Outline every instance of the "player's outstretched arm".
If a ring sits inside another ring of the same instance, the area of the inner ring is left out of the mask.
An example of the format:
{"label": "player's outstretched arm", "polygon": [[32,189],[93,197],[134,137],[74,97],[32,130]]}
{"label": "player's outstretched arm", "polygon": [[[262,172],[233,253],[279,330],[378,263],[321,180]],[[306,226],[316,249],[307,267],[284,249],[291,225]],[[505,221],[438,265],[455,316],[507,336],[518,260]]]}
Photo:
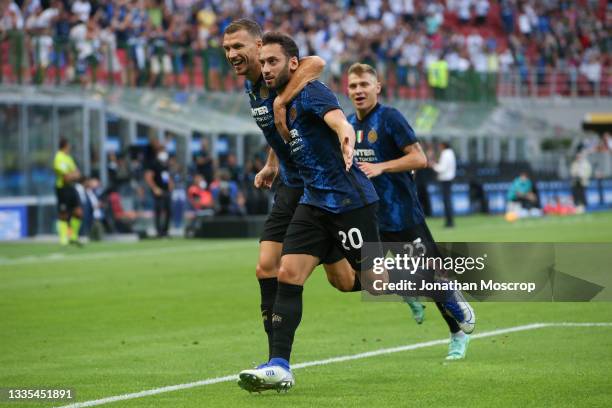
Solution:
{"label": "player's outstretched arm", "polygon": [[346,171],[349,171],[351,166],[352,166],[355,141],[355,132],[353,128],[347,120],[341,109],[333,109],[325,114],[324,120],[329,127],[336,132],[341,145],[342,152],[345,164]]}
{"label": "player's outstretched arm", "polygon": [[419,169],[426,168],[428,164],[427,158],[419,143],[415,141],[415,143],[408,145],[403,148],[404,156],[397,159],[378,163],[373,163],[361,162],[358,164],[361,170],[370,178],[375,177],[383,173],[390,173],[410,171]]}
{"label": "player's outstretched arm", "polygon": [[266,163],[262,169],[256,175],[254,181],[254,186],[257,188],[271,188],[272,185],[278,173],[278,158],[275,153],[273,149],[269,149],[268,157]]}
{"label": "player's outstretched arm", "polygon": [[300,91],[312,80],[319,78],[325,67],[325,61],[321,58],[317,56],[311,56],[302,58],[296,71],[281,93],[275,99],[273,104],[275,125],[278,131],[285,140],[290,140],[289,131],[286,124],[286,104],[297,96]]}

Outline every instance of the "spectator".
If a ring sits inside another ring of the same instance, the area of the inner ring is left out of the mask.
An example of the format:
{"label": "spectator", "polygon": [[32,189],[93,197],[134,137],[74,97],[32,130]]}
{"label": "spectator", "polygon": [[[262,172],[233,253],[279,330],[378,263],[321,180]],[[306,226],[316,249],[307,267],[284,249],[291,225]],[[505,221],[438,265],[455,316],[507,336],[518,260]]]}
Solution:
{"label": "spectator", "polygon": [[54,52],[55,63],[57,67],[63,67],[66,65],[71,63],[70,52],[69,53],[71,21],[72,16],[70,11],[64,5],[63,1],[60,0],[52,4],[58,9],[58,13],[52,21],[53,39],[55,47],[55,54]]}
{"label": "spectator", "polygon": [[234,153],[230,153],[227,155],[226,162],[224,167],[229,172],[230,179],[240,185],[242,184],[243,170],[238,164],[237,158]]}
{"label": "spectator", "polygon": [[471,0],[456,0],[457,13],[458,19],[461,24],[465,25],[469,23],[471,19]]}
{"label": "spectator", "polygon": [[237,183],[231,180],[229,172],[223,168],[218,171],[218,178],[211,184],[210,189],[213,195],[215,206],[215,215],[243,215],[246,213],[245,208],[245,200],[244,196],[238,187]]}
{"label": "spectator", "polygon": [[432,61],[429,63],[427,68],[428,72],[428,82],[434,94],[434,99],[439,100],[446,100],[446,91],[448,87],[449,67],[448,62],[442,57],[434,56]]}
{"label": "spectator", "polygon": [[9,54],[9,63],[12,69],[12,73],[19,78],[27,77],[28,72],[27,69],[28,63],[22,31],[24,28],[24,18],[18,5],[13,1],[6,1],[0,2],[0,39],[8,38],[9,49],[14,51]]}
{"label": "spectator", "polygon": [[202,175],[196,174],[193,179],[192,183],[188,190],[187,197],[190,204],[193,209],[197,211],[208,209],[212,209],[214,205],[212,193],[207,189],[208,185]]}
{"label": "spectator", "polygon": [[448,142],[441,142],[439,145],[439,149],[441,150],[439,160],[433,162],[433,169],[437,174],[442,194],[444,207],[445,219],[445,227],[449,228],[454,227],[454,212],[452,198],[452,183],[455,177],[456,171],[456,158],[454,152]]}
{"label": "spectator", "polygon": [[164,146],[160,146],[157,153],[156,159],[151,163],[145,173],[145,179],[153,195],[154,201],[154,208],[155,226],[158,238],[169,236],[168,235],[170,220],[172,216],[171,211],[171,195],[174,188],[174,184],[169,172],[168,164],[169,156]]}
{"label": "spectator", "polygon": [[476,20],[475,18],[476,25],[481,26],[485,25],[487,21],[488,12],[490,7],[489,0],[476,0],[475,4]]}
{"label": "spectator", "polygon": [[107,197],[109,211],[106,213],[110,216],[108,221],[112,231],[118,233],[132,233],[134,224],[138,217],[137,213],[133,211],[124,210],[121,196],[115,188],[110,188]]}
{"label": "spectator", "polygon": [[512,184],[507,194],[507,198],[508,202],[520,203],[521,207],[527,210],[538,207],[538,200],[533,188],[533,183],[529,178],[527,172],[521,172],[519,176],[513,180]]}
{"label": "spectator", "polygon": [[524,6],[522,11],[521,12],[518,17],[518,22],[519,32],[528,39],[529,39],[532,31],[532,27],[531,23],[530,18],[527,11],[527,6]]}
{"label": "spectator", "polygon": [[100,197],[100,183],[98,179],[94,177],[87,179],[84,184],[86,197],[85,212],[85,220],[86,230],[89,236],[90,241],[98,241],[102,240],[104,233],[104,215],[103,206]]}
{"label": "spectator", "polygon": [[153,25],[148,34],[149,44],[149,48],[148,52],[150,69],[149,82],[149,87],[165,86],[169,86],[171,78],[170,75],[172,72],[172,62],[169,53],[168,45],[165,31],[161,25]]}
{"label": "spectator", "polygon": [[136,75],[132,80],[132,85],[142,85],[146,77],[146,41],[147,21],[146,12],[144,8],[142,0],[131,0],[128,4],[123,27],[127,33],[127,43],[131,60],[133,67],[136,71]]}
{"label": "spectator", "polygon": [[4,33],[13,30],[19,30],[23,29],[24,25],[23,14],[22,16],[21,10],[15,1],[4,1],[0,3],[1,20],[0,18],[0,31]]}
{"label": "spectator", "polygon": [[515,20],[515,15],[512,0],[501,0],[500,5],[500,15],[503,25],[503,29],[508,36],[514,32]]}
{"label": "spectator", "polygon": [[174,227],[178,229],[182,226],[184,215],[186,199],[186,184],[185,175],[182,167],[178,162],[176,156],[171,156],[169,160],[169,167],[170,177],[173,182],[174,188],[171,193],[171,202],[172,207],[171,211],[173,220]]}
{"label": "spectator", "polygon": [[270,207],[269,193],[264,189],[258,189],[254,187],[254,180],[256,175],[264,166],[264,162],[261,157],[256,157],[251,163],[247,163],[246,167],[247,171],[245,175],[245,191],[246,209],[248,214],[267,214]]}
{"label": "spectator", "polygon": [[110,186],[119,189],[121,189],[123,185],[129,182],[131,172],[128,164],[124,155],[122,154],[117,155],[116,153],[112,152],[108,153],[107,166]]}
{"label": "spectator", "polygon": [[184,67],[189,63],[193,61],[193,57],[189,50],[191,49],[192,39],[191,31],[186,24],[185,17],[179,14],[170,16],[170,24],[166,32],[168,44],[171,50],[172,60],[172,66],[175,74],[181,75],[184,71]]}
{"label": "spectator", "polygon": [[201,175],[202,175],[207,184],[210,184],[213,180],[213,160],[210,154],[209,148],[209,144],[208,139],[203,137],[201,140],[200,149],[194,156],[194,160],[196,168],[196,172]]}
{"label": "spectator", "polygon": [[438,1],[429,2],[426,9],[426,24],[427,34],[431,36],[437,32],[444,22],[444,6]]}
{"label": "spectator", "polygon": [[600,62],[599,57],[595,52],[591,52],[586,55],[584,60],[579,69],[580,73],[584,75],[588,80],[591,87],[594,92],[599,89],[602,73],[602,67]]}
{"label": "spectator", "polygon": [[580,150],[576,155],[576,156],[570,167],[570,175],[572,178],[572,191],[577,213],[584,213],[586,206],[586,192],[592,172],[592,167],[586,156],[586,152]]}
{"label": "spectator", "polygon": [[86,0],[76,0],[72,3],[71,10],[74,17],[74,22],[80,22],[86,25],[90,17],[91,9],[91,4]]}

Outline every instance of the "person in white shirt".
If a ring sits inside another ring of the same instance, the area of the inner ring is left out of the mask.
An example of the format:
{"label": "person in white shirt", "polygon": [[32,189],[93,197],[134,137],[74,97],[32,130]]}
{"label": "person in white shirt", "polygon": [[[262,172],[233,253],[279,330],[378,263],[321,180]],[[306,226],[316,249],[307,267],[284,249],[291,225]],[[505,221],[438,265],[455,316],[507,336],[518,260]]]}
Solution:
{"label": "person in white shirt", "polygon": [[91,11],[91,5],[89,1],[81,0],[77,0],[72,3],[71,10],[72,12],[77,18],[80,22],[85,23],[88,21]]}
{"label": "person in white shirt", "polygon": [[599,87],[599,84],[601,80],[602,74],[602,67],[597,54],[594,52],[587,52],[583,61],[579,68],[579,72],[585,76],[591,85],[592,90],[595,92]]}
{"label": "person in white shirt", "polygon": [[476,24],[481,26],[485,25],[490,6],[489,1],[490,0],[477,0],[475,4],[476,18]]}
{"label": "person in white shirt", "polygon": [[589,184],[590,178],[592,174],[592,167],[588,159],[585,151],[581,150],[577,154],[570,167],[570,173],[572,180],[572,192],[577,213],[584,213],[586,206],[586,189]]}
{"label": "person in white shirt", "polygon": [[471,0],[458,0],[457,5],[457,13],[459,21],[462,24],[467,24],[470,22],[471,16]]}
{"label": "person in white shirt", "polygon": [[443,198],[445,218],[445,227],[449,228],[454,226],[452,199],[452,181],[454,180],[456,172],[456,157],[448,142],[440,142],[439,145],[441,152],[438,162],[433,162],[433,168],[437,175],[438,181],[439,181]]}

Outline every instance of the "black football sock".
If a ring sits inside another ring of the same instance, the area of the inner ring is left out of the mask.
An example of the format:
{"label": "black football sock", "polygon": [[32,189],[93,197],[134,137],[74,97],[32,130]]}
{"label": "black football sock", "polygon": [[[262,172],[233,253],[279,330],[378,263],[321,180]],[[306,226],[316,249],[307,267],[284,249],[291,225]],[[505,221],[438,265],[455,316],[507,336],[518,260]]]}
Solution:
{"label": "black football sock", "polygon": [[351,292],[358,292],[362,290],[362,288],[359,277],[356,274],[353,287],[352,286]]}
{"label": "black football sock", "polygon": [[446,313],[443,307],[441,302],[435,302],[436,305],[442,316],[446,322],[448,326],[451,333],[457,333],[461,331],[460,326],[459,328],[458,324],[454,318]]}
{"label": "black football sock", "polygon": [[274,303],[276,298],[278,282],[276,277],[272,278],[266,278],[258,280],[260,286],[261,298],[261,313],[264,329],[267,335],[268,341],[268,348],[269,354],[268,358],[269,360],[272,348],[273,331],[272,322],[272,314]]}
{"label": "black football sock", "polygon": [[295,333],[302,317],[302,298],[303,286],[278,282],[277,296],[274,305],[272,317],[273,336],[271,358],[282,358],[289,361]]}

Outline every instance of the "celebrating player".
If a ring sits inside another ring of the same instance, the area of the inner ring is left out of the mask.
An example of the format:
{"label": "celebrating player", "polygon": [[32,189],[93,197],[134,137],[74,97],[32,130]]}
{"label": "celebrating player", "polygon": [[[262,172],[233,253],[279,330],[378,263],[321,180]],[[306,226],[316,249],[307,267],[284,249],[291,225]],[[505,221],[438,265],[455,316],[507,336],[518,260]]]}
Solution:
{"label": "celebrating player", "polygon": [[[433,238],[427,226],[422,208],[418,199],[416,186],[411,171],[427,167],[427,159],[411,127],[399,111],[391,107],[380,104],[378,98],[381,88],[375,69],[369,65],[357,63],[348,68],[348,93],[356,112],[348,117],[356,132],[355,154],[360,168],[372,181],[380,197],[378,214],[380,234],[383,243],[402,242],[421,243],[436,252]],[[435,302],[451,332],[451,338],[447,360],[464,359],[470,337],[464,331],[469,332],[473,331],[475,320],[475,313],[466,301],[452,303]],[[454,318],[446,314],[447,310],[453,314]]]}
{"label": "celebrating player", "polygon": [[[289,147],[276,130],[273,113],[273,104],[291,99],[311,80],[316,78],[322,71],[324,63],[319,57],[307,57],[302,60],[299,67],[278,97],[276,90],[267,86],[262,76],[259,55],[263,34],[260,26],[254,21],[247,19],[239,19],[229,24],[224,33],[223,45],[227,59],[237,74],[247,78],[246,87],[250,100],[253,116],[271,148],[267,162],[263,169],[255,177],[255,187],[271,187],[274,180],[278,175],[280,179],[276,191],[273,208],[266,221],[260,241],[260,248],[256,274],[260,286],[261,300],[261,311],[264,328],[268,338],[269,353],[272,349],[273,315],[272,307],[277,296],[277,277],[280,264],[282,245],[287,229],[304,191],[304,184],[296,166],[290,156]],[[342,291],[356,291],[361,289],[351,267],[338,250],[332,249],[329,254],[321,258],[331,284]]]}
{"label": "celebrating player", "polygon": [[[333,247],[342,248],[342,253],[355,271],[369,271],[372,267],[373,257],[362,257],[361,248],[365,242],[379,242],[376,218],[378,198],[372,184],[361,170],[353,165],[354,130],[345,117],[334,94],[320,82],[311,80],[288,106],[288,127],[291,133],[288,142],[290,158],[298,168],[304,184],[304,193],[289,224],[282,246],[282,257],[278,275],[278,289],[272,315],[273,332],[272,347],[269,362],[254,369],[241,371],[240,378],[243,388],[257,390],[269,388],[288,389],[295,383],[289,365],[290,354],[295,333],[301,319],[303,285],[314,269]],[[295,75],[300,65],[298,47],[290,37],[279,33],[267,33],[263,36],[260,58],[263,77],[268,88],[281,92]]]}
{"label": "celebrating player", "polygon": [[81,174],[70,154],[71,146],[67,139],[62,138],[59,143],[59,149],[55,155],[53,165],[56,176],[56,184],[55,182],[58,211],[58,216],[57,227],[61,246],[62,245],[74,244],[80,247],[79,236],[79,232],[83,215],[78,193],[73,185],[80,180]]}

